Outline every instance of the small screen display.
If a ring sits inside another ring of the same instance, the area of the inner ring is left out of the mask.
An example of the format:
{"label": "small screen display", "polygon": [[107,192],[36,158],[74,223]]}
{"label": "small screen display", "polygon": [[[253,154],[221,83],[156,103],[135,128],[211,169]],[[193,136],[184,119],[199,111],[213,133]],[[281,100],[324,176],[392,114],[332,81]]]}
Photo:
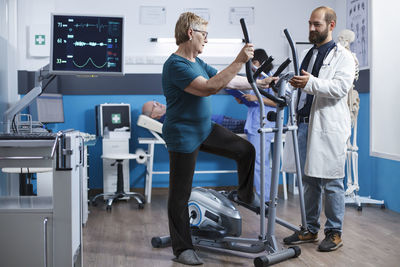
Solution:
{"label": "small screen display", "polygon": [[103,105],[102,108],[103,124],[103,128],[107,127],[109,131],[114,131],[114,130],[119,128],[126,127],[130,130],[130,113],[129,115],[130,110],[129,105]]}

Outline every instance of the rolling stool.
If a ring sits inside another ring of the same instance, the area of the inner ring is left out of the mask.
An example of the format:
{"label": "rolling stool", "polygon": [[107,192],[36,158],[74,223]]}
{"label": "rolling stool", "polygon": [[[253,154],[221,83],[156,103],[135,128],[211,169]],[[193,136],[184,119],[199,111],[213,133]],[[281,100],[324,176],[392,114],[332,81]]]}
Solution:
{"label": "rolling stool", "polygon": [[111,165],[113,166],[117,163],[117,189],[115,193],[102,193],[97,195],[92,199],[91,203],[96,207],[96,202],[95,202],[98,197],[103,196],[103,198],[107,197],[107,203],[106,210],[111,212],[111,206],[114,200],[121,199],[125,197],[133,197],[138,203],[138,208],[143,210],[145,201],[143,195],[139,193],[133,192],[125,192],[124,189],[123,168],[123,164],[122,164],[124,160],[136,159],[138,156],[135,154],[111,154],[107,155],[103,155],[102,158],[106,159],[114,160],[116,161]]}

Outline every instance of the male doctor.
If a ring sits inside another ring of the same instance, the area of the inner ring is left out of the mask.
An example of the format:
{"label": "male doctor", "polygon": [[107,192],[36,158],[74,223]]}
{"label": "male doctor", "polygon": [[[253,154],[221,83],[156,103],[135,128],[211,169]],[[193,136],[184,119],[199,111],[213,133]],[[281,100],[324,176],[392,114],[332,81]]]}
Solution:
{"label": "male doctor", "polygon": [[355,71],[355,64],[351,53],[339,44],[335,44],[332,38],[332,32],[336,25],[336,14],[332,8],[321,6],[312,11],[309,21],[309,40],[314,46],[303,54],[303,60],[301,66],[301,76],[294,76],[290,81],[291,86],[302,89],[298,101],[298,121],[299,125],[298,134],[301,163],[302,168],[307,226],[306,230],[298,232],[284,239],[284,244],[298,244],[306,242],[318,242],[318,232],[320,228],[320,214],[322,206],[322,193],[325,192],[325,214],[327,219],[324,229],[325,239],[319,244],[318,251],[333,251],[343,245],[341,237],[345,207],[344,198],[344,173],[346,154],[346,143],[351,133],[350,114],[347,102],[348,93],[353,83]]}

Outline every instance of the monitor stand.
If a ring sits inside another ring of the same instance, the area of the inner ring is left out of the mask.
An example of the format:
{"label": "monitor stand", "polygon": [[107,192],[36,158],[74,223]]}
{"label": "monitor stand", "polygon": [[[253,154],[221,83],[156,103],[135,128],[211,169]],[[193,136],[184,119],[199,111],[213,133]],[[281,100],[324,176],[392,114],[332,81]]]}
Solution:
{"label": "monitor stand", "polygon": [[42,82],[46,79],[50,78],[51,74],[49,74],[49,64],[48,64],[35,72],[35,87],[32,89],[17,102],[5,111],[4,117],[4,121],[6,125],[5,130],[6,133],[11,133],[12,124],[14,120],[16,115],[33,102],[43,91]]}

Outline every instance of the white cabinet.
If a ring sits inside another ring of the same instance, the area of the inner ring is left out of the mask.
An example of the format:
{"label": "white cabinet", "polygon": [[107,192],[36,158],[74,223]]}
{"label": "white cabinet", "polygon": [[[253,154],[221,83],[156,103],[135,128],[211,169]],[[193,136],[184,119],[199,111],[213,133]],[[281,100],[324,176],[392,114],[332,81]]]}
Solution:
{"label": "white cabinet", "polygon": [[53,168],[52,177],[53,185],[52,196],[6,196],[0,198],[0,266],[15,267],[31,266],[60,267],[77,267],[82,266],[82,242],[81,187],[82,183],[80,177],[79,170],[83,163],[83,144],[78,131],[69,131],[54,139],[49,140],[33,139],[0,139],[0,168],[11,168],[15,167],[22,168]]}
{"label": "white cabinet", "polygon": [[52,266],[53,256],[52,252],[53,244],[53,224],[52,201],[51,197],[0,197],[0,220],[1,224],[0,231],[0,252],[1,266],[15,267],[26,266]]}

